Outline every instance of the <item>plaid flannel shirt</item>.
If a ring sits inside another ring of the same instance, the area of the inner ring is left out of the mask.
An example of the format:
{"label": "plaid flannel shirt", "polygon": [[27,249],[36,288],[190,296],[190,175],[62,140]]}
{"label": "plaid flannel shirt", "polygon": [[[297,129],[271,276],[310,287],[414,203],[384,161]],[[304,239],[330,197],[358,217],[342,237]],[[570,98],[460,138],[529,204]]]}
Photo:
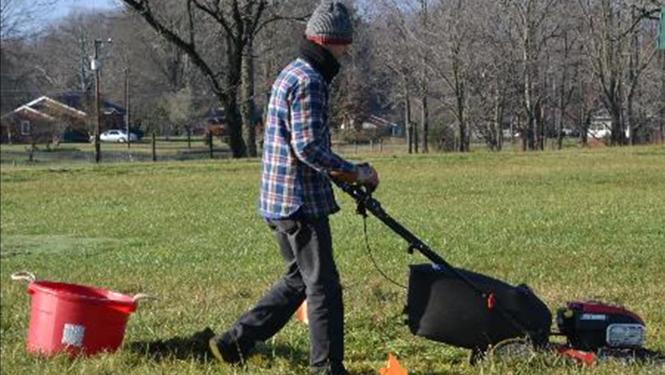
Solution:
{"label": "plaid flannel shirt", "polygon": [[292,62],[280,73],[273,86],[267,114],[264,137],[263,166],[260,200],[260,212],[263,217],[270,219],[283,219],[291,217],[296,214],[308,217],[320,217],[328,215],[340,210],[335,201],[328,174],[331,170],[353,172],[356,167],[331,151],[330,131],[327,125],[329,92],[328,86],[323,76],[304,60],[299,58]]}

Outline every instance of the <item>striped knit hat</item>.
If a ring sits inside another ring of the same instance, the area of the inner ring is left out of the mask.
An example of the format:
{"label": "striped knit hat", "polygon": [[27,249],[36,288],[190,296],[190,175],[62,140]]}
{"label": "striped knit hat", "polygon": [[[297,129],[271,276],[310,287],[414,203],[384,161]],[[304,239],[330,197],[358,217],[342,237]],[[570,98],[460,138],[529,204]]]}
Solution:
{"label": "striped knit hat", "polygon": [[353,29],[351,20],[348,9],[341,2],[328,0],[323,0],[319,6],[315,10],[307,24],[305,35],[309,40],[323,44],[352,44]]}

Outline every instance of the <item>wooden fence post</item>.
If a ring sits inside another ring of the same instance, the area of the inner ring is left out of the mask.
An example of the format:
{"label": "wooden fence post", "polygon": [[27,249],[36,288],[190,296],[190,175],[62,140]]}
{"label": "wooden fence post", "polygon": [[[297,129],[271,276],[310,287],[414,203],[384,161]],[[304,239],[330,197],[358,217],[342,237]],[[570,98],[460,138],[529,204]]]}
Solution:
{"label": "wooden fence post", "polygon": [[156,152],[156,135],[154,131],[152,133],[152,158],[153,162],[155,162],[157,161]]}
{"label": "wooden fence post", "polygon": [[34,153],[36,149],[36,145],[34,141],[33,139],[29,147],[27,147],[28,153],[28,160],[30,163],[34,162]]}

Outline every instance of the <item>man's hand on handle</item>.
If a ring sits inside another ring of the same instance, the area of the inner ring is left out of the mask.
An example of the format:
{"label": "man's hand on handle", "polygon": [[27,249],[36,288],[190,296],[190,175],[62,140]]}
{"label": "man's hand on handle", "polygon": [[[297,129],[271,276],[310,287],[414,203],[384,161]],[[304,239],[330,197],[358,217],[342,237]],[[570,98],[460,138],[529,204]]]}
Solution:
{"label": "man's hand on handle", "polygon": [[379,176],[375,168],[368,163],[362,163],[357,166],[357,176],[356,183],[365,186],[370,192],[375,191],[379,184]]}
{"label": "man's hand on handle", "polygon": [[370,192],[374,191],[378,187],[380,180],[377,171],[368,163],[362,163],[357,165],[356,166],[356,171],[352,172],[332,171],[330,174],[332,178],[336,180],[354,184],[358,184],[366,187]]}

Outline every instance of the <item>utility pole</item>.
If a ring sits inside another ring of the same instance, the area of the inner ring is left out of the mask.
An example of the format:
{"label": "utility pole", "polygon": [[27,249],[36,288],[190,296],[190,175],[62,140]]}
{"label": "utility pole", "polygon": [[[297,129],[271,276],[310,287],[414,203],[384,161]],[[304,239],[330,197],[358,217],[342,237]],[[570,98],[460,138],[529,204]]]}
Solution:
{"label": "utility pole", "polygon": [[127,146],[129,150],[131,147],[131,138],[130,117],[130,113],[129,90],[129,65],[124,70],[125,75],[124,88],[125,119],[127,135]]}
{"label": "utility pole", "polygon": [[94,54],[93,59],[91,63],[91,67],[95,74],[95,108],[96,118],[95,139],[94,143],[95,151],[95,162],[98,163],[101,161],[100,138],[101,121],[100,106],[100,84],[99,86],[100,76],[99,70],[100,68],[98,58],[98,52],[101,41],[96,39],[94,42]]}
{"label": "utility pole", "polygon": [[[95,162],[98,163],[101,161],[100,138],[100,134],[102,117],[100,106],[100,74],[101,64],[99,60],[99,48],[104,41],[95,38],[94,43],[94,55],[91,64],[91,68],[95,73],[95,99],[96,117],[95,144]],[[112,43],[112,39],[108,38],[107,43]]]}

